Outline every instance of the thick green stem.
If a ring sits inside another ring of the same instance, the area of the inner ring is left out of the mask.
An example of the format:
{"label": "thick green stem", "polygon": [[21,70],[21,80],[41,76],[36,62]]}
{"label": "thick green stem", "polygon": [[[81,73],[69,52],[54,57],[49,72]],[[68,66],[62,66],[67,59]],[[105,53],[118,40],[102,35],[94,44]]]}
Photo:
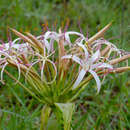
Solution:
{"label": "thick green stem", "polygon": [[47,125],[49,117],[51,112],[51,108],[47,105],[44,105],[43,109],[42,107],[41,116],[41,123],[40,130],[47,130]]}
{"label": "thick green stem", "polygon": [[56,107],[54,111],[57,118],[57,119],[62,126],[62,129],[67,130],[71,130],[71,126],[72,116],[73,113],[75,108],[75,104],[73,103],[55,103],[55,107]]}

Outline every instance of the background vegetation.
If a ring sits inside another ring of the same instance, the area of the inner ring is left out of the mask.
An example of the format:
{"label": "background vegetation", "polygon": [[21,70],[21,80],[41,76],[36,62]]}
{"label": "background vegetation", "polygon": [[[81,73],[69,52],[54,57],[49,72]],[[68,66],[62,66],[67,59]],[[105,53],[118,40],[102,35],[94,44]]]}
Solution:
{"label": "background vegetation", "polygon": [[[44,24],[48,23],[50,30],[53,30],[53,25],[57,25],[57,32],[59,27],[64,28],[66,22],[69,21],[69,26],[68,30],[73,30],[80,31],[78,24],[80,20],[80,25],[85,36],[87,31],[89,32],[89,37],[91,36],[111,21],[114,20],[113,24],[104,37],[117,45],[117,47],[130,51],[130,21],[129,17],[130,9],[130,4],[129,0],[0,0],[0,39],[7,41],[8,27],[12,27],[20,31],[29,31],[35,35],[40,35],[42,32]],[[97,95],[93,88],[96,83],[92,83],[87,86],[85,91],[81,95],[77,101],[76,111],[73,117],[73,124],[72,126],[74,130],[99,129],[104,130],[120,130],[118,129],[125,130],[130,129],[130,73],[126,73],[124,74],[107,76],[104,82],[103,81],[101,92]],[[43,104],[39,104],[33,99],[21,88],[13,83],[13,81],[9,79],[5,76],[6,81],[5,85],[0,84],[0,130],[39,130],[40,114],[40,110]],[[52,118],[49,123],[56,124]],[[9,70],[15,75],[14,70]]]}

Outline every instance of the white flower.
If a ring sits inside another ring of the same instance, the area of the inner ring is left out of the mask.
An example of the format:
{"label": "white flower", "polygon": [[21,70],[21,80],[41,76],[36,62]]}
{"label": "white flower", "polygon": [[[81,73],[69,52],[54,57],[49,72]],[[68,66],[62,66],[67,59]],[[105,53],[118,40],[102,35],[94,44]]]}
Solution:
{"label": "white flower", "polygon": [[77,87],[83,79],[85,75],[87,72],[91,73],[94,78],[95,79],[97,84],[97,89],[99,93],[101,85],[99,77],[94,70],[94,69],[99,68],[108,68],[112,69],[113,67],[110,65],[106,63],[100,62],[98,62],[98,61],[100,57],[100,51],[98,50],[90,57],[88,54],[88,52],[84,45],[78,44],[85,52],[85,57],[86,58],[82,59],[74,55],[66,55],[61,58],[64,59],[71,59],[80,65],[83,68],[80,71],[78,76],[73,86],[73,89],[77,88]]}

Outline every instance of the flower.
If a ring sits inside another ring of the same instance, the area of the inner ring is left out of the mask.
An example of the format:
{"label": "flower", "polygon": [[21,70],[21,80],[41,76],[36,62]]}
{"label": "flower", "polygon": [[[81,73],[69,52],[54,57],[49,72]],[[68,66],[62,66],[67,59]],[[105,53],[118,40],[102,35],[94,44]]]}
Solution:
{"label": "flower", "polygon": [[108,63],[99,62],[100,56],[100,51],[98,50],[90,57],[88,52],[84,45],[79,43],[77,45],[81,47],[82,47],[83,51],[84,49],[85,55],[85,57],[86,58],[82,59],[74,55],[66,55],[61,58],[64,59],[71,59],[80,65],[83,68],[80,71],[78,76],[73,86],[73,89],[75,89],[80,83],[82,81],[84,77],[87,72],[91,73],[96,81],[97,85],[98,93],[100,90],[101,85],[99,77],[94,70],[94,69],[101,68],[106,68],[113,69],[112,65],[106,64]]}
{"label": "flower", "polygon": [[[52,31],[48,31],[43,34],[39,36],[34,36],[28,32],[24,33],[27,35],[24,35],[14,29],[10,29],[19,37],[13,41],[9,41],[8,43],[0,45],[0,55],[1,77],[1,81],[3,81],[3,74],[5,67],[11,64],[18,68],[19,77],[18,81],[22,70],[24,76],[28,81],[28,75],[35,79],[33,76],[34,74],[38,78],[38,82],[42,83],[46,86],[54,86],[58,88],[60,84],[64,81],[65,83],[61,86],[63,87],[61,90],[65,89],[65,92],[71,90],[75,90],[80,86],[81,88],[85,81],[89,80],[83,80],[87,77],[86,73],[90,73],[96,81],[97,86],[97,90],[99,93],[101,86],[100,77],[99,79],[100,74],[105,73],[104,69],[113,71],[116,68],[113,63],[117,63],[121,60],[122,62],[130,57],[124,53],[122,54],[122,50],[118,49],[115,45],[104,39],[100,38],[109,27],[112,24],[110,23],[95,35],[87,40],[82,33],[73,31],[69,31],[63,32],[59,28],[59,33]],[[71,39],[71,36],[75,36],[78,37],[74,40]],[[70,68],[72,69],[72,74],[68,73]],[[68,83],[67,76],[71,75]],[[73,63],[78,65],[77,67],[73,67]],[[39,67],[36,69],[35,65]],[[113,56],[112,52],[115,52]],[[117,61],[116,58],[120,58]],[[66,86],[72,86],[70,88]],[[23,41],[21,44],[21,39]],[[32,82],[30,80],[27,82]],[[104,45],[106,46],[104,49]],[[56,86],[54,85],[59,84]],[[67,85],[66,84],[67,81]]]}
{"label": "flower", "polygon": [[[25,77],[27,77],[28,74],[31,68],[36,64],[40,62],[42,62],[41,69],[41,80],[48,84],[50,84],[54,82],[56,78],[57,74],[57,70],[56,66],[54,62],[48,59],[54,52],[53,53],[47,56],[43,55],[45,56],[43,56],[38,53],[37,53],[34,55],[38,57],[39,58],[34,60],[37,60],[31,64],[28,69]],[[53,80],[48,82],[44,80],[43,73],[46,61],[47,62],[51,64],[52,64],[53,67],[55,72],[55,76],[54,76]]]}
{"label": "flower", "polygon": [[[126,60],[130,58],[130,54],[123,51],[119,49],[114,45],[108,41],[101,38],[101,37],[111,24],[111,23],[106,26],[100,31],[89,39],[86,39],[82,33],[72,31],[62,32],[60,28],[58,33],[53,31],[48,31],[44,34],[39,36],[35,36],[26,31],[25,35],[19,32],[14,29],[10,29],[19,37],[13,41],[10,40],[8,43],[0,45],[0,58],[1,78],[1,82],[3,82],[3,72],[5,72],[8,76],[14,80],[31,95],[40,102],[45,104],[45,109],[41,110],[45,115],[49,116],[51,110],[55,113],[57,118],[62,117],[64,121],[64,128],[68,128],[72,117],[72,113],[74,108],[74,103],[72,103],[79,95],[84,89],[91,80],[95,79],[97,86],[97,92],[99,93],[101,86],[101,84],[99,76],[108,73],[119,73],[124,72],[130,69],[127,63],[127,67],[118,67],[118,63]],[[8,66],[18,68],[18,80],[4,68]],[[21,74],[24,76],[28,84],[27,86],[23,84],[19,81]],[[76,39],[71,39],[71,37],[76,36]],[[46,115],[44,112],[47,111]],[[57,115],[61,114],[59,117]],[[44,116],[42,115],[42,120]],[[23,40],[23,42],[20,41]]]}

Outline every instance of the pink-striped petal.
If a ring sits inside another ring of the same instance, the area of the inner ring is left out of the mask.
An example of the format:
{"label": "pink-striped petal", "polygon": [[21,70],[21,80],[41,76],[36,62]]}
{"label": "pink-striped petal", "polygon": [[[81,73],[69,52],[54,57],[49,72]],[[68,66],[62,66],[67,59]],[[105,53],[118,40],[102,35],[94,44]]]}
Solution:
{"label": "pink-striped petal", "polygon": [[77,63],[82,66],[82,62],[83,62],[80,58],[74,55],[66,55],[61,58],[62,59],[71,59]]}
{"label": "pink-striped petal", "polygon": [[96,60],[98,60],[100,56],[100,51],[98,50],[92,55],[91,60],[93,64]]}
{"label": "pink-striped petal", "polygon": [[83,68],[79,73],[79,74],[73,86],[73,89],[75,89],[80,83],[83,79],[86,73],[86,72]]}
{"label": "pink-striped petal", "polygon": [[97,73],[92,70],[89,70],[90,74],[91,73],[95,80],[97,85],[97,92],[99,93],[101,87],[101,83],[99,78],[97,74],[95,74]]}

